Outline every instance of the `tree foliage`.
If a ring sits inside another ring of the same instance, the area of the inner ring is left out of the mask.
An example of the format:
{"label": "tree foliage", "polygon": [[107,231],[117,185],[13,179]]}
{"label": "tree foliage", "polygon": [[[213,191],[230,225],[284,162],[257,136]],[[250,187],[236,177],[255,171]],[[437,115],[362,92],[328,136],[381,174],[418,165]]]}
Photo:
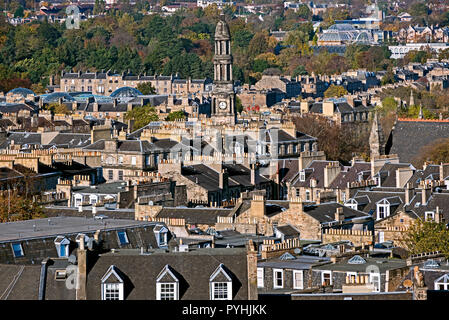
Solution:
{"label": "tree foliage", "polygon": [[449,231],[445,223],[439,223],[432,221],[422,221],[421,219],[417,219],[415,223],[410,227],[401,240],[401,244],[413,254],[429,252],[440,251],[447,257],[449,257]]}
{"label": "tree foliage", "polygon": [[41,207],[36,203],[26,197],[19,194],[15,191],[9,192],[5,191],[0,193],[0,223],[15,221],[27,220],[31,219],[35,219],[44,217],[43,211]]}
{"label": "tree foliage", "polygon": [[142,82],[138,84],[136,88],[144,95],[149,95],[156,94],[156,89],[152,86],[151,82]]}
{"label": "tree foliage", "polygon": [[426,162],[437,164],[444,163],[449,163],[449,139],[444,138],[438,140],[431,144],[429,144],[421,148],[416,159],[415,163],[420,166],[421,166]]}
{"label": "tree foliage", "polygon": [[343,86],[337,85],[331,85],[324,93],[325,98],[330,98],[334,97],[338,98],[348,94],[348,92]]}
{"label": "tree foliage", "polygon": [[154,121],[158,121],[159,119],[157,112],[155,108],[148,104],[147,105],[136,107],[129,111],[125,114],[125,119],[128,120],[134,120],[134,130],[137,130],[145,126],[151,122]]}
{"label": "tree foliage", "polygon": [[165,120],[167,121],[171,121],[182,120],[186,119],[186,115],[185,115],[184,111],[180,110],[176,111],[174,111],[169,113]]}

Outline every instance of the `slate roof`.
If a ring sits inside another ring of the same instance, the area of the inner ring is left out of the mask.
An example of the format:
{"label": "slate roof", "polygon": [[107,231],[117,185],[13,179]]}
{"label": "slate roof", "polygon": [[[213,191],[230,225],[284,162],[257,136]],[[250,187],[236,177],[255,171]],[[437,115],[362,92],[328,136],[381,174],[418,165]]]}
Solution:
{"label": "slate roof", "polygon": [[353,166],[348,167],[344,167],[342,170],[332,182],[330,185],[330,188],[336,188],[343,189],[347,187],[347,182],[352,182],[369,179],[371,172],[371,164],[367,162],[355,162]]}
{"label": "slate roof", "polygon": [[364,218],[363,217],[367,218],[370,216],[361,211],[355,210],[335,202],[329,202],[327,203],[318,204],[312,205],[304,205],[304,213],[319,221],[320,223],[324,223],[331,222],[335,221],[335,213],[338,208],[343,208],[344,219]]}
{"label": "slate roof", "polygon": [[187,224],[201,224],[214,225],[217,221],[217,217],[227,217],[232,215],[232,209],[212,208],[189,208],[169,207],[165,207],[155,216],[158,218],[168,218],[185,219]]}
{"label": "slate roof", "polygon": [[344,259],[341,261],[335,263],[322,265],[311,268],[314,270],[330,270],[334,272],[355,272],[366,273],[366,268],[371,265],[379,268],[379,273],[383,274],[388,270],[402,268],[406,266],[406,260],[397,259],[373,258],[362,257],[366,260],[366,264],[348,264],[347,262],[349,258]]}
{"label": "slate roof", "polygon": [[41,265],[28,266],[4,264],[0,264],[0,299],[11,300],[38,300],[40,273]]}
{"label": "slate roof", "polygon": [[412,121],[402,120],[398,120],[395,125],[394,128],[390,134],[391,146],[387,152],[389,154],[397,154],[401,162],[414,162],[419,155],[422,148],[442,138],[449,138],[449,121],[440,121],[436,120],[432,121],[428,120],[420,121],[415,119]]}
{"label": "slate roof", "polygon": [[88,273],[87,294],[87,300],[101,300],[101,279],[112,264],[121,272],[125,281],[125,299],[134,300],[156,300],[156,279],[167,264],[178,279],[180,288],[179,298],[185,300],[209,300],[209,283],[210,277],[218,267],[222,264],[233,280],[233,299],[248,299],[248,282],[246,248],[217,248],[211,249],[203,248],[185,252],[172,252],[168,253],[156,252],[145,255],[140,255],[140,250],[121,250],[117,253],[101,254]]}
{"label": "slate roof", "polygon": [[412,168],[414,171],[415,169],[411,164],[407,163],[385,163],[375,176],[380,177],[381,181],[380,186],[383,187],[396,188],[396,170],[400,168]]}
{"label": "slate roof", "polygon": [[[393,203],[397,203],[397,205],[390,207],[390,216],[391,216],[398,212],[403,208],[405,201],[405,196],[404,191],[380,191],[372,190],[368,191],[362,190],[358,190],[353,198],[356,198],[357,201],[362,200],[358,208],[360,210],[371,215],[375,216],[377,209],[376,203],[384,199],[389,199],[388,201]],[[367,197],[370,200],[367,203]]]}
{"label": "slate roof", "polygon": [[[117,149],[118,152],[146,153],[148,153],[157,149],[153,144],[145,140],[118,140]],[[93,150],[104,151],[105,149],[105,140],[104,139],[96,141],[96,142],[85,147],[83,149],[89,150]]]}
{"label": "slate roof", "polygon": [[327,165],[331,163],[335,163],[335,161],[319,160],[313,160],[305,170],[305,181],[299,181],[299,173],[292,178],[291,183],[293,187],[310,187],[310,180],[313,178],[317,180],[316,187],[320,188],[324,188],[324,169]]}

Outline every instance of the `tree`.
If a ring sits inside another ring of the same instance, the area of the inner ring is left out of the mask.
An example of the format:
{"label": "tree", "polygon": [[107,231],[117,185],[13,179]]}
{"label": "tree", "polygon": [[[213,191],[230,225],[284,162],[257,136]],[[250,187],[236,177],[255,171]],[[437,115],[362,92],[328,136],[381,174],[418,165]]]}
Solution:
{"label": "tree", "polygon": [[429,252],[440,251],[444,254],[446,258],[449,258],[449,231],[445,223],[439,223],[432,221],[422,221],[421,219],[417,219],[407,231],[404,235],[400,242],[406,248],[413,254]]}
{"label": "tree", "polygon": [[424,162],[428,162],[436,164],[445,163],[449,162],[449,138],[444,138],[438,140],[431,144],[422,147],[419,153],[414,162],[421,167]]}
{"label": "tree", "polygon": [[151,82],[142,82],[138,84],[136,88],[144,95],[149,95],[156,94],[156,89],[152,86]]}
{"label": "tree", "polygon": [[186,118],[186,116],[183,110],[177,110],[179,111],[174,111],[169,113],[165,120],[168,121],[185,120]]}
{"label": "tree", "polygon": [[70,109],[69,111],[66,105],[57,103],[53,103],[46,106],[45,109],[50,111],[54,114],[71,114],[71,113]]}
{"label": "tree", "polygon": [[146,105],[137,107],[136,107],[130,111],[128,111],[125,115],[125,119],[128,120],[134,120],[134,130],[140,129],[141,128],[145,126],[149,123],[153,121],[158,121],[159,119],[156,109],[149,104]]}
{"label": "tree", "polygon": [[11,190],[10,192],[6,191],[0,192],[0,223],[15,221],[28,220],[32,219],[43,218],[44,216],[42,208],[35,202],[21,195],[15,190]]}
{"label": "tree", "polygon": [[237,113],[241,113],[243,110],[243,106],[241,100],[238,96],[236,96],[235,101],[235,105],[236,111]]}
{"label": "tree", "polygon": [[338,98],[348,94],[348,92],[343,86],[337,85],[331,85],[324,93],[325,98],[337,97]]}
{"label": "tree", "polygon": [[395,81],[395,77],[394,73],[390,70],[388,70],[382,78],[381,80],[381,84],[384,85],[389,84],[393,84]]}

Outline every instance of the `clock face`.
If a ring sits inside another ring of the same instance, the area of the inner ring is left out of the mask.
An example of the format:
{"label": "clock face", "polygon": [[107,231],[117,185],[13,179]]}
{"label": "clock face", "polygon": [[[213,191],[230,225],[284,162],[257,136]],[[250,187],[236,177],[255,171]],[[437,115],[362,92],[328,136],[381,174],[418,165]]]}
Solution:
{"label": "clock face", "polygon": [[221,101],[219,104],[219,108],[222,109],[226,109],[227,105],[228,104],[224,101]]}

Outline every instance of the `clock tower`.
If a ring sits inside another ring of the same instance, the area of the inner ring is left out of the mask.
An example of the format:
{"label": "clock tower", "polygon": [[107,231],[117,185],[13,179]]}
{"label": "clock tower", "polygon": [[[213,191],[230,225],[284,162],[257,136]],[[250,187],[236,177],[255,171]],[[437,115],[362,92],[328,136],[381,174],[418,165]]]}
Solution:
{"label": "clock tower", "polygon": [[224,15],[222,13],[220,20],[217,24],[215,34],[215,55],[213,59],[214,65],[214,85],[212,93],[211,114],[214,123],[218,125],[227,124],[234,125],[236,121],[235,98],[234,88],[232,74],[232,66],[231,43],[229,27],[228,26],[224,19]]}

